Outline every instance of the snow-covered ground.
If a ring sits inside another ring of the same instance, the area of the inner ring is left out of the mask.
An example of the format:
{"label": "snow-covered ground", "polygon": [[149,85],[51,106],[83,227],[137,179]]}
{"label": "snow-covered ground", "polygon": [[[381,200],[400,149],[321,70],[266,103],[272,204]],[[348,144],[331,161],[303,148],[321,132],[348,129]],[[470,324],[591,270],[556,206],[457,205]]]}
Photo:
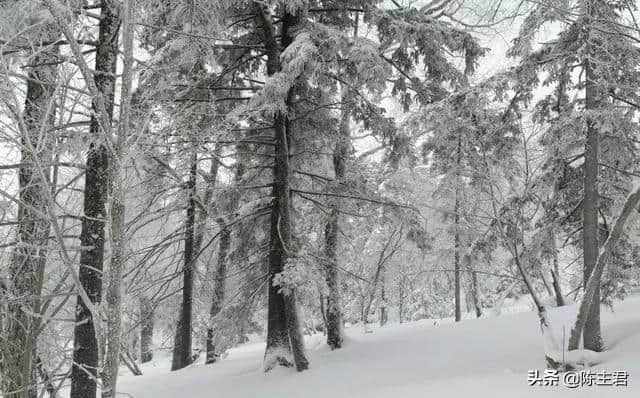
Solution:
{"label": "snow-covered ground", "polygon": [[[601,362],[591,371],[628,371],[628,386],[588,386],[572,389],[563,385],[562,375],[558,386],[528,386],[528,370],[545,369],[541,336],[536,314],[532,312],[514,313],[486,319],[469,319],[457,324],[446,321],[425,321],[403,324],[392,324],[365,334],[360,326],[347,329],[348,339],[343,349],[332,352],[325,346],[322,335],[308,337],[307,346],[312,368],[302,373],[280,367],[266,374],[260,369],[265,343],[252,342],[231,350],[228,357],[214,365],[197,365],[175,372],[168,372],[169,361],[161,356],[143,368],[145,376],[122,376],[118,391],[133,398],[152,398],[319,397],[325,398],[424,397],[499,397],[512,398],[541,396],[568,397],[640,397],[640,297],[631,297],[615,305],[615,314],[603,308],[603,329],[608,350],[600,358]],[[571,306],[551,310],[556,334],[562,339],[562,319],[569,320],[574,310]]]}

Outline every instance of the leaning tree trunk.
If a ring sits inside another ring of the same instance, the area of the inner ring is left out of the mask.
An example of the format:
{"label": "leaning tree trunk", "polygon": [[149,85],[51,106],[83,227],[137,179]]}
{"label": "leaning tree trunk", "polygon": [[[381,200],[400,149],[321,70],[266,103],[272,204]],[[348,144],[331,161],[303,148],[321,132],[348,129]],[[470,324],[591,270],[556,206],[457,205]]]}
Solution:
{"label": "leaning tree trunk", "polygon": [[[50,130],[54,122],[55,113],[54,94],[57,75],[58,47],[42,48],[31,60],[30,64],[37,65],[29,70],[21,135],[21,165],[18,178],[20,203],[18,207],[18,241],[9,263],[9,277],[0,293],[10,299],[4,308],[0,308],[0,340],[6,341],[0,348],[0,369],[4,398],[37,397],[36,344],[40,320],[34,314],[40,313],[40,300],[50,227],[49,219],[42,218],[49,206],[46,193],[50,183],[47,179],[52,158],[52,135]],[[58,37],[59,33],[50,23],[42,26],[42,42],[52,42]],[[43,167],[43,171],[36,168]]]}
{"label": "leaning tree trunk", "polygon": [[558,254],[556,244],[556,237],[555,232],[552,228],[550,235],[551,244],[553,260],[553,266],[551,270],[552,280],[552,284],[556,301],[556,306],[560,307],[565,305],[564,297],[562,291],[560,283],[560,274],[559,267]]}
{"label": "leaning tree trunk", "polygon": [[[300,324],[294,289],[283,292],[279,286],[274,285],[274,279],[284,268],[293,251],[292,238],[292,226],[290,196],[290,181],[291,175],[289,147],[291,124],[285,112],[277,112],[274,119],[274,158],[273,173],[274,181],[272,193],[273,203],[271,215],[269,267],[267,344],[265,354],[265,370],[269,370],[278,364],[285,366],[295,365],[298,371],[306,370],[308,366]],[[272,20],[268,10],[259,2],[255,2],[259,23],[263,32],[267,56],[267,74],[271,76],[280,71],[280,49]],[[299,18],[286,11],[281,22],[281,47],[285,48],[292,42],[291,29],[299,23]],[[289,89],[286,100],[287,107],[291,108],[293,89]]]}
{"label": "leaning tree trunk", "polygon": [[[105,236],[105,204],[107,196],[108,176],[108,149],[101,143],[100,134],[102,130],[98,116],[100,109],[94,97],[92,104],[92,108],[96,115],[91,117],[90,134],[94,141],[90,146],[87,156],[85,175],[85,182],[82,227],[80,238],[81,244],[86,249],[81,252],[80,258],[79,279],[91,302],[95,306],[102,301],[102,276]],[[96,328],[91,310],[79,296],[77,302],[70,398],[95,398],[96,394],[99,358],[99,343],[96,336]],[[102,97],[107,115],[102,115],[103,122],[107,118],[111,120],[113,113],[116,65],[118,49],[118,34],[120,22],[117,9],[118,3],[114,0],[104,0],[101,4],[101,16],[95,65],[95,84]],[[105,130],[110,131],[110,126],[103,126]]]}
{"label": "leaning tree trunk", "polygon": [[608,260],[612,253],[622,234],[624,226],[635,208],[636,210],[640,201],[640,185],[637,185],[627,199],[619,216],[614,224],[612,230],[604,244],[602,251],[599,255],[595,266],[587,282],[585,289],[585,293],[581,302],[575,324],[571,332],[567,350],[573,350],[578,349],[581,333],[586,332],[586,328],[591,312],[591,307],[600,305],[597,294],[601,278]]}
{"label": "leaning tree trunk", "polygon": [[186,214],[183,275],[182,302],[175,337],[171,370],[173,371],[181,369],[191,364],[192,360],[192,315],[193,293],[193,271],[195,264],[195,259],[196,253],[194,253],[196,192],[197,166],[198,159],[196,150],[194,147],[190,162],[190,170],[189,179],[187,185],[187,190],[189,198]]}
{"label": "leaning tree trunk", "polygon": [[140,299],[140,308],[141,336],[140,340],[141,358],[141,363],[146,363],[151,361],[153,357],[153,342],[154,320],[154,309],[151,302],[148,298],[144,297]]}
{"label": "leaning tree trunk", "polygon": [[[598,212],[599,204],[598,181],[598,167],[599,135],[594,118],[590,115],[587,120],[587,127],[584,159],[584,188],[583,211],[583,259],[584,263],[583,276],[583,283],[585,288],[596,264],[599,251],[598,232]],[[586,321],[584,333],[584,348],[596,351],[602,351],[602,341],[600,323],[600,288],[599,283],[594,288],[594,302],[599,304],[590,307],[590,311]],[[590,60],[586,59],[584,63],[586,81],[585,96],[586,111],[595,111],[599,105],[599,91],[596,85],[596,75]],[[589,6],[589,11],[593,15],[593,6]]]}

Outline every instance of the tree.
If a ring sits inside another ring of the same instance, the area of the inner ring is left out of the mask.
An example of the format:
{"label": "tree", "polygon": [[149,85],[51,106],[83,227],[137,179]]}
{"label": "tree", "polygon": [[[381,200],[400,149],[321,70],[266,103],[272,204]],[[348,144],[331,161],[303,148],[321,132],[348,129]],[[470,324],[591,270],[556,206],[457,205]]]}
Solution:
{"label": "tree", "polygon": [[[227,270],[229,266],[231,253],[232,225],[233,218],[237,213],[240,201],[240,193],[231,188],[222,199],[221,202],[227,201],[223,205],[223,214],[217,216],[217,220],[220,227],[220,233],[213,289],[213,294],[211,299],[210,316],[210,322],[213,323],[222,310],[226,298]],[[207,328],[207,344],[206,363],[213,363],[220,357],[221,351],[224,347],[217,335],[217,331],[213,324]],[[242,184],[245,173],[247,160],[247,156],[241,154],[249,151],[247,143],[240,143],[235,147],[238,153],[235,166],[234,182],[236,186]],[[212,170],[214,166],[218,168],[218,160],[214,159],[212,165]],[[213,179],[214,173],[209,173]],[[217,168],[215,174],[217,176]]]}
{"label": "tree", "polygon": [[186,190],[188,197],[188,202],[186,210],[186,216],[184,236],[184,251],[182,298],[178,322],[176,329],[171,370],[178,370],[188,366],[192,361],[192,310],[194,282],[193,277],[195,262],[197,255],[194,246],[195,235],[196,199],[197,192],[196,188],[198,157],[196,149],[194,147],[189,163],[189,179],[187,183]]}
{"label": "tree", "polygon": [[[288,366],[294,365],[299,372],[308,367],[300,325],[296,300],[293,292],[284,292],[274,283],[276,275],[282,272],[295,249],[291,237],[292,230],[290,184],[291,173],[289,155],[289,145],[291,124],[284,110],[274,113],[274,140],[275,138],[273,177],[273,204],[270,231],[268,320],[267,341],[265,356],[265,369],[269,370],[277,364]],[[280,57],[282,48],[286,48],[293,40],[292,31],[300,22],[300,16],[284,11],[280,36],[282,40],[278,44],[270,11],[264,8],[262,4],[255,2],[257,21],[262,28],[267,59],[267,75],[272,76],[281,71]],[[290,87],[286,95],[286,107],[291,106],[293,87]],[[288,357],[288,353],[292,354],[292,358]]]}
{"label": "tree", "polygon": [[122,278],[125,268],[125,257],[127,250],[127,234],[125,218],[125,191],[124,170],[128,155],[127,150],[127,142],[130,138],[131,100],[133,73],[133,51],[135,16],[136,0],[125,0],[122,17],[123,31],[124,61],[120,98],[121,102],[118,127],[114,145],[110,152],[109,174],[110,178],[110,238],[111,260],[108,272],[108,279],[106,295],[107,307],[107,349],[105,354],[101,385],[102,398],[115,398],[117,389],[117,380],[121,355],[122,313]]}
{"label": "tree", "polygon": [[[0,312],[0,372],[2,376],[2,390],[5,397],[37,397],[37,338],[41,322],[37,316],[43,303],[41,298],[50,229],[48,216],[49,198],[45,191],[50,189],[50,176],[53,159],[52,149],[54,140],[52,130],[56,114],[54,96],[57,89],[57,62],[59,58],[58,46],[50,44],[61,35],[53,22],[45,20],[39,22],[34,17],[32,22],[41,24],[28,39],[35,41],[36,50],[28,57],[28,73],[25,102],[19,126],[21,135],[21,164],[19,171],[17,230],[18,244],[12,254],[7,282],[0,287],[3,296],[10,299]],[[33,12],[38,11],[29,4]]]}
{"label": "tree", "polygon": [[[582,177],[581,196],[571,196],[556,191],[552,197],[555,201],[549,206],[551,222],[558,223],[573,232],[581,229],[582,239],[579,243],[583,252],[583,287],[586,287],[597,261],[600,244],[607,237],[607,215],[612,213],[613,200],[602,200],[601,191],[617,197],[627,195],[629,184],[628,174],[619,175],[619,167],[602,167],[623,162],[628,156],[632,157],[633,146],[625,132],[632,130],[634,109],[625,98],[635,98],[637,74],[631,67],[639,58],[631,36],[623,34],[622,14],[631,10],[616,2],[583,0],[568,3],[580,10],[579,18],[567,19],[564,12],[544,4],[535,5],[523,24],[520,35],[514,42],[511,54],[522,57],[522,61],[517,70],[517,89],[528,93],[540,84],[538,75],[543,71],[549,73],[543,83],[554,88],[553,93],[536,104],[535,120],[549,128],[542,143],[550,150],[548,164],[553,164],[557,179],[561,180],[576,159],[585,159],[577,168]],[[584,335],[584,347],[597,352],[603,349],[599,315],[600,305],[593,305],[587,318]],[[533,51],[531,44],[532,35],[542,26],[551,21],[561,21],[564,26],[557,40]],[[573,150],[580,145],[584,150],[569,163],[562,159],[563,154]],[[577,80],[572,72],[573,64],[580,68],[585,79]],[[583,92],[581,99],[570,101],[568,95],[573,92]],[[598,281],[593,291],[596,301],[601,302]],[[574,198],[569,209],[564,209],[563,198]],[[576,208],[582,209],[582,220],[577,220],[573,215]],[[564,192],[577,188],[564,182]],[[559,217],[563,211],[567,213],[564,218]],[[609,178],[601,178],[605,172]]]}
{"label": "tree", "polygon": [[[82,251],[80,258],[79,280],[92,305],[100,303],[102,299],[102,275],[104,255],[107,189],[109,180],[108,171],[109,152],[104,142],[110,140],[115,90],[115,74],[118,49],[118,35],[120,24],[117,1],[107,0],[101,4],[101,16],[96,54],[95,75],[92,75],[83,57],[78,44],[69,26],[69,10],[60,6],[57,1],[52,0],[45,3],[71,45],[74,56],[80,65],[83,77],[93,96],[92,107],[94,114],[91,119],[90,132],[93,141],[89,147],[86,164],[84,198],[84,214],[82,221],[81,244],[88,249]],[[79,296],[77,300],[76,325],[74,332],[74,347],[70,397],[75,398],[91,398],[96,396],[96,391],[100,351],[94,308],[90,308],[83,298]]]}

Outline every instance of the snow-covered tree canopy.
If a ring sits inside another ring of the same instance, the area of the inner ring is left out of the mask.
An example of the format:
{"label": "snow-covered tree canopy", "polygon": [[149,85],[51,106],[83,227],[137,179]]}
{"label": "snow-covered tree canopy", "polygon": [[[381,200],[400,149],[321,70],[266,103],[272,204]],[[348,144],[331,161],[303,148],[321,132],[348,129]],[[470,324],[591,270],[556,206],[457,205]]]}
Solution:
{"label": "snow-covered tree canopy", "polygon": [[[521,380],[477,390],[468,379],[448,377],[482,369],[515,379],[515,369],[530,369],[529,384],[598,364],[609,370],[640,372],[625,359],[636,352],[618,336],[640,337],[637,315],[608,313],[609,307],[637,311],[639,206],[640,12],[636,3],[623,0],[339,0],[0,0],[0,313],[0,396],[95,398],[175,396],[337,396],[425,396],[469,387],[474,394],[522,396]],[[282,366],[292,371],[254,375],[261,363],[265,373]],[[534,370],[545,364],[548,369],[538,380]],[[292,370],[308,374],[301,385]],[[371,374],[367,381],[354,373]]]}

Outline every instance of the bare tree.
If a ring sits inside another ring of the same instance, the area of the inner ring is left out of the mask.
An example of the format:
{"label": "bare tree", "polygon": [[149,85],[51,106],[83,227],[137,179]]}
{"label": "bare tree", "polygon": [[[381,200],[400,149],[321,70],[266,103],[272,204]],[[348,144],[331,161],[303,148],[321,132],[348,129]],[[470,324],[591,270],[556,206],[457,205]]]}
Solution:
{"label": "bare tree", "polygon": [[127,231],[125,220],[125,190],[124,169],[127,157],[127,141],[129,137],[131,114],[131,92],[133,68],[133,49],[136,0],[125,0],[123,10],[124,14],[121,18],[123,27],[123,39],[124,55],[123,72],[120,99],[121,104],[116,139],[111,151],[109,172],[111,189],[110,204],[110,239],[111,257],[106,294],[107,308],[107,350],[105,355],[102,378],[102,398],[115,398],[116,392],[118,371],[121,357],[122,301],[122,277],[124,269],[127,241],[126,237]]}
{"label": "bare tree", "polygon": [[[0,311],[0,338],[3,342],[0,346],[0,372],[2,376],[2,390],[7,398],[37,397],[36,341],[41,322],[35,314],[40,313],[42,287],[47,255],[48,240],[50,232],[50,221],[47,216],[50,203],[46,191],[50,189],[49,168],[53,160],[52,154],[53,136],[52,129],[56,113],[55,103],[53,99],[56,89],[57,76],[58,46],[46,44],[30,55],[25,103],[20,126],[21,162],[19,173],[17,229],[18,241],[10,261],[9,278],[0,288],[1,295],[10,299]],[[61,35],[55,24],[45,22],[37,30],[36,42],[52,43]],[[47,170],[38,170],[39,165],[44,165]]]}
{"label": "bare tree", "polygon": [[70,45],[73,54],[92,97],[92,108],[94,112],[91,118],[90,133],[93,140],[89,148],[86,164],[82,228],[80,239],[82,246],[87,249],[81,251],[78,279],[89,301],[85,300],[81,292],[77,300],[76,318],[70,398],[95,398],[97,391],[97,383],[99,360],[101,352],[99,341],[99,326],[95,319],[95,310],[91,307],[102,301],[102,275],[104,255],[105,235],[106,205],[109,179],[108,174],[109,152],[105,142],[111,142],[111,127],[114,105],[116,63],[118,51],[118,35],[120,24],[117,0],[106,0],[101,3],[101,15],[95,61],[95,73],[91,72],[71,28],[74,18],[68,6],[62,6],[57,0],[46,0],[45,3]]}

